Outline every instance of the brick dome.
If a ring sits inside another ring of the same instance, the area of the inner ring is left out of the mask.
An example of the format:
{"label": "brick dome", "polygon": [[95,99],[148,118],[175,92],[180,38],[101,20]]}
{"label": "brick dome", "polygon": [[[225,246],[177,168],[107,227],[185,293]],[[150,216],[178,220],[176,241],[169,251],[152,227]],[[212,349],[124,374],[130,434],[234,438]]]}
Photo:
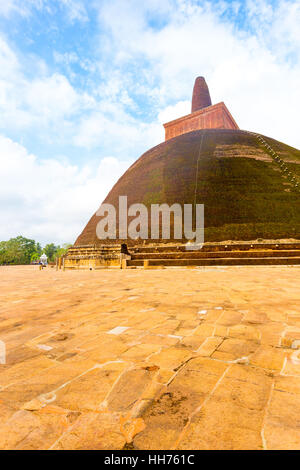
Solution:
{"label": "brick dome", "polygon": [[[240,130],[210,129],[190,132],[171,139],[147,151],[129,168],[114,186],[104,201],[118,207],[118,199],[120,195],[128,197],[128,205],[135,203],[142,203],[149,207],[155,203],[166,203],[170,205],[174,203],[189,204],[196,202],[205,206],[205,241],[240,240],[251,240],[259,237],[268,239],[300,237],[300,196],[294,181],[300,178],[300,151],[270,138],[262,138],[271,147],[271,151],[259,140],[259,136]],[[75,245],[92,244],[104,244],[96,237],[96,228],[99,218],[94,214],[76,241]],[[271,152],[275,152],[279,160],[275,160]],[[135,244],[144,242],[138,239]],[[178,243],[187,241],[183,238]],[[116,239],[116,244],[123,241]]]}

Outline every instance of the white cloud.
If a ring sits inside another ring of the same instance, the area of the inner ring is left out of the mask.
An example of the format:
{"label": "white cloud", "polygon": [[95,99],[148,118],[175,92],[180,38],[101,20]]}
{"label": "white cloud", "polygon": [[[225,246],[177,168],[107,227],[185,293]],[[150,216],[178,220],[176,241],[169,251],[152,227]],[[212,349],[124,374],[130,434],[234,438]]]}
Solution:
{"label": "white cloud", "polygon": [[95,99],[86,92],[76,90],[71,84],[67,77],[58,72],[50,74],[47,67],[42,63],[35,62],[35,68],[36,72],[33,78],[27,76],[25,67],[4,38],[0,36],[0,111],[1,117],[0,126],[6,133],[12,131],[16,132],[26,130],[42,136],[47,140],[70,141],[69,133],[74,132],[72,123],[78,114],[94,109],[96,105]]}
{"label": "white cloud", "polygon": [[[114,152],[113,145],[117,134],[122,152],[132,150],[134,142],[159,143],[154,140],[164,135],[157,130],[163,115],[167,116],[173,108],[172,119],[181,116],[181,103],[190,100],[194,78],[199,74],[206,76],[214,102],[225,101],[241,128],[259,131],[299,147],[298,121],[300,66],[300,31],[298,26],[300,19],[300,4],[287,0],[280,0],[275,6],[263,0],[249,0],[245,3],[205,2],[199,6],[196,2],[184,0],[162,2],[151,0],[144,5],[136,0],[125,1],[102,1],[99,8],[100,39],[99,48],[101,59],[93,62],[81,57],[73,51],[62,53],[55,52],[54,56],[58,64],[67,64],[70,77],[77,77],[71,71],[71,64],[77,64],[89,73],[99,70],[101,78],[98,83],[94,77],[89,83],[89,93],[76,89],[63,73],[49,71],[41,64],[33,78],[27,77],[15,54],[2,37],[0,44],[0,110],[2,117],[0,125],[3,130],[26,128],[40,134],[46,141],[71,142],[80,147],[90,149],[101,147],[103,141]],[[243,7],[246,11],[251,31],[246,32],[237,29],[228,17],[221,17],[219,13],[228,11],[236,12]],[[82,2],[64,0],[63,6],[75,12],[86,11]],[[23,4],[41,8],[49,3],[32,0]],[[290,109],[283,114],[279,108],[284,105]],[[151,26],[155,19],[161,27]]]}
{"label": "white cloud", "polygon": [[24,93],[24,99],[30,113],[37,115],[43,116],[47,119],[51,120],[70,115],[80,109],[81,113],[85,108],[93,105],[93,99],[86,94],[78,94],[64,75],[58,74],[53,74],[53,75],[35,80],[26,84],[26,89]]}
{"label": "white cloud", "polygon": [[[156,106],[159,112],[164,112],[165,107],[190,99],[194,80],[197,75],[205,75],[210,89],[213,102],[225,101],[241,128],[262,132],[292,145],[300,147],[300,138],[298,130],[298,113],[300,98],[300,46],[300,3],[295,1],[281,0],[273,5],[264,0],[244,2],[233,6],[226,2],[204,2],[199,5],[192,1],[181,1],[173,2],[173,9],[167,11],[167,21],[159,28],[153,28],[147,20],[150,8],[153,15],[159,15],[160,6],[156,4],[157,10],[151,9],[151,0],[144,8],[135,0],[127,2],[117,0],[113,2],[103,2],[99,15],[99,20],[110,45],[106,52],[113,62],[113,67],[124,71],[134,63],[142,63],[140,76],[138,69],[132,80],[132,88],[136,90],[140,88],[150,96],[155,85]],[[225,11],[236,12],[243,7],[249,30],[238,29],[231,15],[221,16]],[[108,66],[107,76],[112,68]]]}
{"label": "white cloud", "polygon": [[13,14],[17,14],[26,17],[30,16],[34,10],[44,10],[48,13],[53,15],[53,14],[57,13],[57,8],[64,11],[69,21],[72,22],[76,21],[84,22],[88,21],[88,15],[83,1],[79,0],[0,0],[0,16],[8,17]]}
{"label": "white cloud", "polygon": [[191,111],[191,102],[189,101],[180,101],[175,104],[176,105],[170,106],[168,106],[159,113],[158,117],[159,123],[163,124],[178,118],[179,117],[184,116],[190,113]]}
{"label": "white cloud", "polygon": [[67,9],[67,13],[69,18],[72,22],[76,20],[82,21],[84,22],[88,21],[88,15],[84,5],[82,1],[76,0],[60,0],[60,3]]}
{"label": "white cloud", "polygon": [[6,78],[10,77],[10,78],[14,76],[15,74],[19,72],[19,63],[16,55],[6,42],[5,39],[0,36],[0,66],[1,64],[0,71],[0,78],[6,77]]}
{"label": "white cloud", "polygon": [[69,164],[63,164],[55,159],[39,160],[36,156],[29,154],[24,147],[10,139],[0,136],[0,181],[1,218],[0,241],[20,234],[44,243],[51,241],[58,243],[73,242],[82,230],[88,219],[98,207],[113,185],[133,161],[119,161],[113,157],[102,158],[96,166],[87,165],[83,167]]}
{"label": "white cloud", "polygon": [[22,6],[18,0],[0,0],[0,15],[7,17],[12,13],[15,12],[22,15],[22,16],[26,16],[28,12],[25,4],[22,8]]}
{"label": "white cloud", "polygon": [[114,155],[123,158],[132,155],[138,157],[137,148],[141,152],[155,145],[163,140],[163,129],[161,125],[157,123],[145,123],[134,118],[122,110],[118,104],[107,103],[103,102],[100,107],[102,111],[92,113],[82,119],[77,129],[74,139],[74,145],[88,149],[96,147],[100,147],[105,150],[112,151]]}

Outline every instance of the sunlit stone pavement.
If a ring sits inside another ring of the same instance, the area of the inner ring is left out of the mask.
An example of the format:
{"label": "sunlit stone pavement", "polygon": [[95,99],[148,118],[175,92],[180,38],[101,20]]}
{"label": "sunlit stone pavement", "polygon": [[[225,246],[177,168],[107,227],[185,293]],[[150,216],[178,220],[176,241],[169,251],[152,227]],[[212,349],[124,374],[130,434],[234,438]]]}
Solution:
{"label": "sunlit stone pavement", "polygon": [[300,449],[300,267],[243,267],[180,269],[153,269],[82,271],[56,271],[54,267],[39,271],[38,267],[0,267],[0,340],[6,344],[6,364],[0,364],[0,449],[281,449]]}

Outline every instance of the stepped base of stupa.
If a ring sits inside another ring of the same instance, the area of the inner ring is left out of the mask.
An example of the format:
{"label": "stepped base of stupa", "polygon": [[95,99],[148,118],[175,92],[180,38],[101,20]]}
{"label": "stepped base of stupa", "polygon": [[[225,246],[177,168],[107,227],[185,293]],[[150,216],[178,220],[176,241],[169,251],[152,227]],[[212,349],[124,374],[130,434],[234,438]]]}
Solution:
{"label": "stepped base of stupa", "polygon": [[62,267],[65,269],[95,269],[121,267],[123,259],[128,259],[131,257],[126,254],[126,250],[121,245],[115,244],[117,245],[105,245],[101,246],[93,245],[89,245],[75,246],[70,248],[66,256],[63,260]]}
{"label": "stepped base of stupa", "polygon": [[267,265],[300,265],[300,242],[288,242],[268,241],[264,243],[255,241],[251,242],[206,244],[199,250],[188,251],[185,244],[176,245],[170,244],[166,245],[158,244],[143,246],[139,245],[132,247],[127,251],[119,245],[96,247],[98,246],[85,246],[71,247],[64,261],[64,269],[71,269],[135,268],[147,268],[218,266]]}

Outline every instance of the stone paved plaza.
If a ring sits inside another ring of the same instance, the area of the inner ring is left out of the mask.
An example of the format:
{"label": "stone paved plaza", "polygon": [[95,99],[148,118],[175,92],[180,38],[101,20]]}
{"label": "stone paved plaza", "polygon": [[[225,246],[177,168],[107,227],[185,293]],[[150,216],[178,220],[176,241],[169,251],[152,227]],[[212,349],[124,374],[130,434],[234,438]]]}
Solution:
{"label": "stone paved plaza", "polygon": [[6,344],[6,364],[0,364],[0,449],[300,449],[300,316],[299,267],[246,267],[175,269],[141,269],[86,271],[58,271],[49,267],[42,271],[35,267],[0,267],[0,340]]}

